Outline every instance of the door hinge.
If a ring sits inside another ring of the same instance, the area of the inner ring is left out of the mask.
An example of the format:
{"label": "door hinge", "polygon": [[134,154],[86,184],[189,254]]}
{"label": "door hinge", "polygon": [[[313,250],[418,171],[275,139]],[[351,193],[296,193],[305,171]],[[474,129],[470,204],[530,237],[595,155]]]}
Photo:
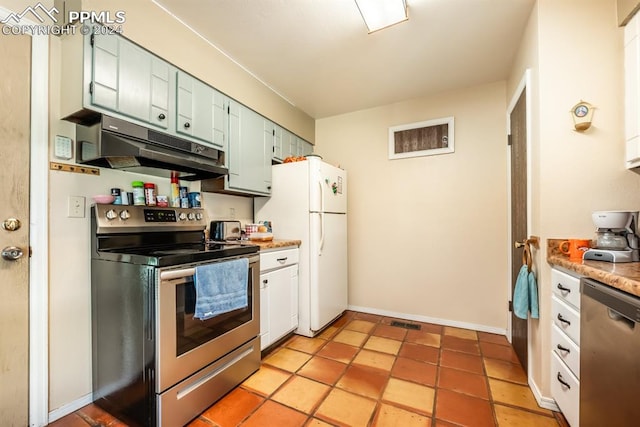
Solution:
{"label": "door hinge", "polygon": [[89,87],[89,94],[91,94],[92,96],[93,92],[93,84],[94,86],[93,82],[90,82]]}
{"label": "door hinge", "polygon": [[512,144],[512,136],[510,133],[507,137],[508,142],[508,146],[511,146]]}
{"label": "door hinge", "polygon": [[90,44],[93,48],[95,41],[95,34],[91,34],[90,39]]}
{"label": "door hinge", "polygon": [[513,312],[513,303],[510,299],[510,301],[508,301],[508,310],[509,312]]}

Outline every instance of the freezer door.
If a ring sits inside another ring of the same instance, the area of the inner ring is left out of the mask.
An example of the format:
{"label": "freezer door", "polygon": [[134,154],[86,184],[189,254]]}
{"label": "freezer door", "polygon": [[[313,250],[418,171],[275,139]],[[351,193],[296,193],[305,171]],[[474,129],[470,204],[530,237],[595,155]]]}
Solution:
{"label": "freezer door", "polygon": [[316,331],[321,329],[347,309],[347,214],[333,214],[311,213],[310,274],[310,320],[311,330]]}
{"label": "freezer door", "polygon": [[320,212],[343,213],[347,213],[347,175],[346,171],[323,162],[316,158],[309,158],[310,212]]}

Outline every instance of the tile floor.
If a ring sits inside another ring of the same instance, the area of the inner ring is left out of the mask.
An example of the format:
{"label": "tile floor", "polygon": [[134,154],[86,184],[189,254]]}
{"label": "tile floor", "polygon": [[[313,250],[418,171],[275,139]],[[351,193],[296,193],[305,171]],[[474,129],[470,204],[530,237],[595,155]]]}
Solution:
{"label": "tile floor", "polygon": [[[413,322],[421,326],[420,331],[391,326],[392,318],[348,311],[315,339],[295,335],[268,354],[257,372],[190,423],[188,427],[286,427],[367,426],[376,427],[521,426],[525,427],[568,426],[562,414],[539,408],[527,384],[526,375],[519,364],[512,348],[504,336],[470,330]],[[121,422],[91,404],[53,423],[50,427],[125,426]]]}

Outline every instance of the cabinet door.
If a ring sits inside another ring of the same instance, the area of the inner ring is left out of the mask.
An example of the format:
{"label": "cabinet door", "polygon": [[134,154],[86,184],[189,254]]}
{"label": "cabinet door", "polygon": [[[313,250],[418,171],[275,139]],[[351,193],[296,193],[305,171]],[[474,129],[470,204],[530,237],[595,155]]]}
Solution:
{"label": "cabinet door", "polygon": [[261,346],[261,350],[263,350],[271,344],[271,340],[269,330],[269,293],[267,285],[268,279],[264,275],[260,275],[260,328]]}
{"label": "cabinet door", "polygon": [[[229,167],[228,184],[229,188],[252,194],[270,194],[272,143],[265,141],[264,132],[265,119],[261,116],[243,105],[231,102],[238,114],[237,119],[239,123],[235,123],[236,118],[230,111]],[[232,133],[237,130],[237,137]],[[232,163],[235,170],[232,173]],[[236,145],[233,149],[230,145]]]}
{"label": "cabinet door", "polygon": [[179,70],[177,76],[177,117],[176,132],[196,138],[201,141],[222,149],[225,141],[224,114],[224,95],[197,79]]}
{"label": "cabinet door", "polygon": [[287,267],[262,274],[263,282],[268,288],[269,335],[272,342],[275,342],[297,327],[298,297],[297,290],[298,286],[297,265]]}
{"label": "cabinet door", "polygon": [[313,145],[303,140],[302,151],[302,155],[305,156],[311,154],[313,154]]}
{"label": "cabinet door", "polygon": [[148,52],[123,38],[113,35],[97,35],[93,35],[93,53],[92,64],[93,72],[91,101],[94,105],[108,109],[120,114],[163,128],[168,128],[168,114],[170,99],[170,88],[171,66]]}
{"label": "cabinet door", "polygon": [[280,126],[274,125],[273,134],[273,159],[281,161],[286,157],[283,157],[283,146],[282,142],[283,130]]}
{"label": "cabinet door", "polygon": [[640,36],[639,32],[640,20],[640,15],[636,15],[626,26],[624,32],[624,39],[625,93],[625,127],[626,155],[627,167],[634,167],[640,165],[640,78],[639,74],[640,70]]}

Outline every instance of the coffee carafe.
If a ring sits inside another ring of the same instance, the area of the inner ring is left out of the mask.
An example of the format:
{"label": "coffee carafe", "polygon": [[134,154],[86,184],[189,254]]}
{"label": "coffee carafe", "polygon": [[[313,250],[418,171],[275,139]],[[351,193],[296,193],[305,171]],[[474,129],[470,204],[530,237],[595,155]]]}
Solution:
{"label": "coffee carafe", "polygon": [[638,211],[597,211],[592,213],[592,219],[596,228],[595,246],[584,253],[583,260],[594,260],[612,262],[627,262],[640,261],[638,246],[639,241],[637,232],[638,220]]}

